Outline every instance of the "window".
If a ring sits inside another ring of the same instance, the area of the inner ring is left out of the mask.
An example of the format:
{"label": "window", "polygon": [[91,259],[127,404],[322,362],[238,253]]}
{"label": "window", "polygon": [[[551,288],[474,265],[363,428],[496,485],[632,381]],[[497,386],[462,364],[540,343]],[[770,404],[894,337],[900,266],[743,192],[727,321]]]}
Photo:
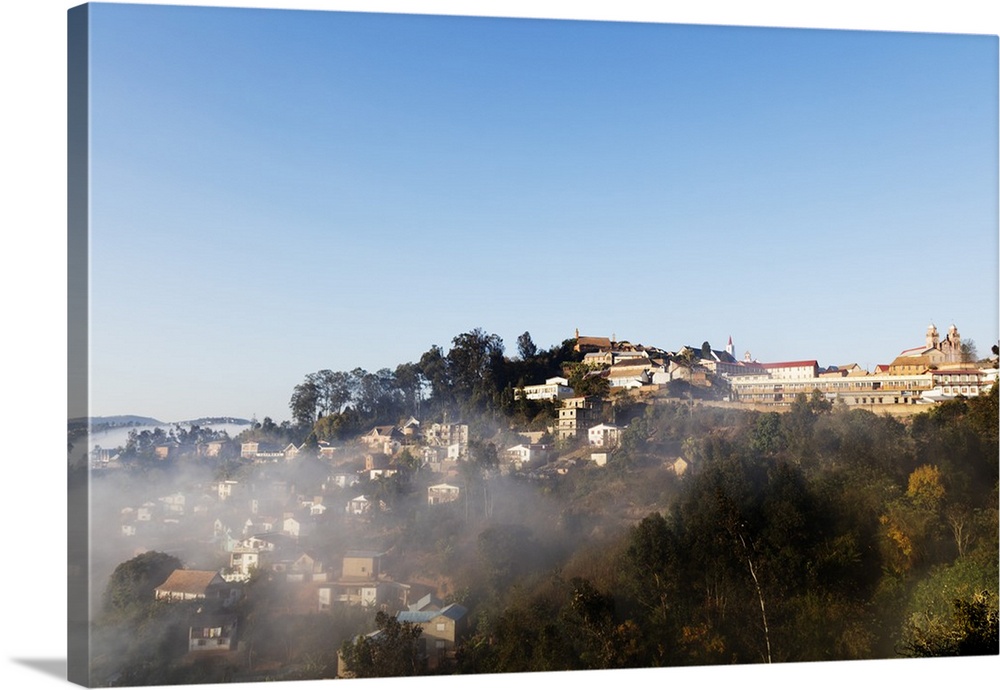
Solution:
{"label": "window", "polygon": [[441,622],[440,622],[436,624],[436,631],[441,632],[445,631],[445,624]]}

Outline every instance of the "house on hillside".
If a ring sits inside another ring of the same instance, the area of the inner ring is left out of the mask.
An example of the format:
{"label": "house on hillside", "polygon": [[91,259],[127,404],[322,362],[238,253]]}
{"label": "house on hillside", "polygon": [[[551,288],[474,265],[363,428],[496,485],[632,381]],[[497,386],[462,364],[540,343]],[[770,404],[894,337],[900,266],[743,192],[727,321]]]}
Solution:
{"label": "house on hillside", "polygon": [[228,440],[216,440],[212,441],[209,441],[199,444],[197,451],[198,454],[204,457],[220,457],[225,449],[229,446],[233,444],[233,442]]}
{"label": "house on hillside", "polygon": [[230,554],[230,567],[225,576],[226,581],[244,581],[249,579],[253,571],[261,567],[261,554],[260,550],[256,549],[243,548],[237,547]]}
{"label": "house on hillside", "polygon": [[516,471],[536,466],[542,464],[548,460],[549,454],[549,450],[548,446],[541,444],[519,444],[504,450],[503,459]]}
{"label": "house on hillside", "polygon": [[519,399],[523,396],[529,400],[552,400],[561,399],[574,396],[574,392],[573,388],[569,386],[567,378],[561,377],[550,377],[542,384],[527,385],[520,389],[516,388],[514,392],[515,399]]}
{"label": "house on hillside", "polygon": [[343,558],[342,568],[340,577],[329,584],[318,587],[318,597],[319,611],[328,610],[335,603],[364,607],[383,606],[393,609],[405,607],[408,596],[409,586],[392,581],[382,574],[382,559],[385,554],[375,551],[353,550],[347,552]]}
{"label": "house on hillside", "polygon": [[315,557],[312,553],[304,551],[293,552],[287,557],[276,559],[269,563],[268,570],[282,576],[286,582],[324,582],[328,579],[323,563]]}
{"label": "house on hillside", "polygon": [[323,483],[321,489],[327,490],[335,486],[341,488],[348,488],[360,482],[357,472],[340,471],[328,476],[326,482]]}
{"label": "house on hillside", "polygon": [[608,374],[609,387],[614,388],[622,388],[629,389],[642,387],[651,383],[651,372],[653,365],[649,359],[644,357],[635,357],[624,359],[610,367]]}
{"label": "house on hillside", "polygon": [[173,571],[166,581],[154,589],[156,600],[174,601],[203,600],[225,606],[232,606],[238,599],[241,591],[239,587],[227,582],[218,571],[211,571],[179,569]]}
{"label": "house on hillside", "polygon": [[467,424],[461,423],[433,423],[424,430],[424,435],[425,441],[428,445],[446,447],[456,444],[464,447],[468,445],[469,441],[469,428]]}
{"label": "house on hillside", "polygon": [[189,619],[188,640],[188,652],[204,653],[209,652],[232,651],[236,649],[237,620],[236,614],[200,611]]}
{"label": "house on hillside", "polygon": [[400,427],[403,436],[411,442],[417,439],[420,435],[421,428],[420,427],[420,421],[412,416]]}
{"label": "house on hillside", "polygon": [[219,500],[224,501],[230,499],[235,493],[239,491],[240,483],[235,480],[225,480],[218,482],[215,486]]}
{"label": "house on hillside", "polygon": [[588,428],[588,444],[591,446],[610,448],[617,446],[620,441],[623,429],[615,425],[603,423]]}
{"label": "house on hillside", "polygon": [[158,498],[161,508],[165,514],[173,516],[183,515],[185,512],[186,498],[184,494],[180,492],[176,492],[172,494]]}
{"label": "house on hillside", "polygon": [[418,641],[418,649],[427,662],[428,669],[435,669],[454,658],[456,644],[466,632],[467,622],[467,609],[459,604],[453,603],[438,610],[432,607],[417,611],[410,610],[400,611],[396,617],[401,622],[407,622],[419,625],[422,631]]}
{"label": "house on hillside", "polygon": [[575,338],[574,351],[582,353],[601,352],[609,352],[614,348],[611,339],[604,337],[580,336],[578,328],[575,332]]}
{"label": "house on hillside", "polygon": [[316,523],[314,517],[304,511],[299,513],[286,513],[283,518],[282,523],[282,534],[286,534],[296,540],[301,537],[311,535],[315,530]]}
{"label": "house on hillside", "polygon": [[384,453],[391,456],[399,450],[405,438],[401,431],[393,425],[386,426],[376,426],[368,432],[361,436],[360,440],[370,449],[376,452]]}
{"label": "house on hillside", "polygon": [[366,514],[371,510],[372,504],[371,500],[364,495],[360,495],[348,501],[346,508],[346,514],[358,516]]}
{"label": "house on hillside", "polygon": [[427,487],[427,499],[428,505],[434,505],[452,502],[458,500],[460,492],[460,487],[444,483]]}
{"label": "house on hillside", "polygon": [[562,400],[562,405],[559,409],[556,430],[558,438],[574,438],[591,426],[600,422],[603,409],[603,400],[597,396],[581,396]]}
{"label": "house on hillside", "polygon": [[256,441],[249,441],[241,444],[241,458],[253,460],[260,462],[271,462],[281,460],[285,458],[285,448],[276,444],[270,443],[263,443]]}

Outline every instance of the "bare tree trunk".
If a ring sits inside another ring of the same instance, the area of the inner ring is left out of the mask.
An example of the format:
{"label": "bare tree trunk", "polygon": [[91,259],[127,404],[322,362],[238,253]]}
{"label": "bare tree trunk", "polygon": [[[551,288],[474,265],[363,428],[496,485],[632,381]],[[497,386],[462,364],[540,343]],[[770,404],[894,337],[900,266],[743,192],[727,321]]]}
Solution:
{"label": "bare tree trunk", "polygon": [[948,522],[951,528],[958,552],[959,557],[963,557],[969,544],[971,535],[966,529],[967,517],[965,511],[953,510],[948,512],[947,517]]}
{"label": "bare tree trunk", "polygon": [[749,552],[743,537],[741,534],[737,534],[743,548],[748,564],[749,570],[755,585],[757,592],[760,606],[766,646],[766,657],[767,663],[772,663],[768,626],[766,616],[764,599],[762,593]]}

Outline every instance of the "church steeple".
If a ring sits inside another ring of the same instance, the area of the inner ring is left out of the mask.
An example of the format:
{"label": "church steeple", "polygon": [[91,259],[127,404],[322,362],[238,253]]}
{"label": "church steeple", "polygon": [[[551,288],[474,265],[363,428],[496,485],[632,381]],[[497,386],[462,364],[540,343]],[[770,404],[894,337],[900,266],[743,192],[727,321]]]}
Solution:
{"label": "church steeple", "polygon": [[730,355],[730,356],[734,356],[734,346],[731,334],[730,334],[727,345],[725,349],[726,353]]}
{"label": "church steeple", "polygon": [[926,345],[927,349],[939,349],[939,334],[935,326],[932,322],[928,327],[926,335]]}

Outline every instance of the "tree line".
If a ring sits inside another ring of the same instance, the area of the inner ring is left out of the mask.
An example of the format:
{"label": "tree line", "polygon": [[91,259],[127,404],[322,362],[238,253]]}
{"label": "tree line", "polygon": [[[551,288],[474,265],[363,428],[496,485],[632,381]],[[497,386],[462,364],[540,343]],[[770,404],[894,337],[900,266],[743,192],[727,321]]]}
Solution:
{"label": "tree line", "polygon": [[322,370],[308,374],[294,388],[288,404],[296,427],[323,440],[343,439],[376,425],[393,423],[406,416],[440,418],[446,414],[467,419],[503,416],[519,417],[526,422],[543,409],[529,401],[516,401],[513,389],[562,374],[562,365],[567,362],[579,362],[582,356],[574,350],[575,339],[571,339],[546,349],[539,349],[527,331],[518,337],[516,357],[507,357],[502,337],[476,328],[453,338],[449,349],[434,344],[415,361],[371,372],[358,368],[348,371]]}

